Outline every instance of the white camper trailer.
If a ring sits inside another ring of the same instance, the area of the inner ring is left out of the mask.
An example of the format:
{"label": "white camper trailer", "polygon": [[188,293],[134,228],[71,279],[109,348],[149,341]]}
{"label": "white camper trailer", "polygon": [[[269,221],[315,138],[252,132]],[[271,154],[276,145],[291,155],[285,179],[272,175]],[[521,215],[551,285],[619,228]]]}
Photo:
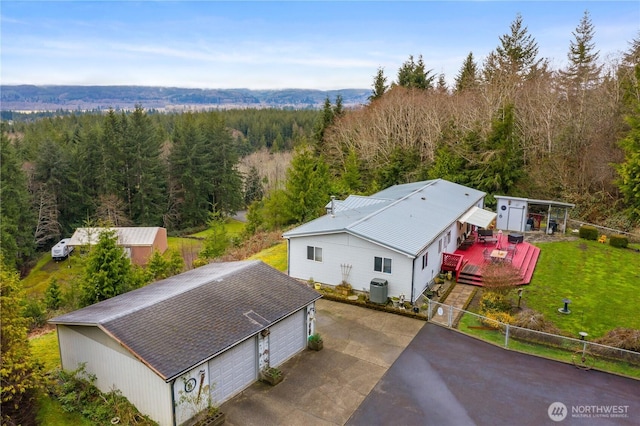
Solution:
{"label": "white camper trailer", "polygon": [[71,238],[65,238],[58,242],[51,250],[52,259],[55,261],[63,260],[68,257],[70,253],[74,250],[74,246],[69,246],[68,244]]}

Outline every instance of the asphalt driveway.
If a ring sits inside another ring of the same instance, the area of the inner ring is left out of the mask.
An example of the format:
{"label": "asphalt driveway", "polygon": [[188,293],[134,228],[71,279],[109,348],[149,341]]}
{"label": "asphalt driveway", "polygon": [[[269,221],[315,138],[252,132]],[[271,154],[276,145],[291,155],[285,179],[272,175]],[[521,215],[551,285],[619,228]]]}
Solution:
{"label": "asphalt driveway", "polygon": [[[640,425],[640,381],[594,371],[582,371],[572,366],[506,350],[430,323],[321,299],[317,306],[317,325],[324,338],[324,348],[321,352],[304,351],[281,366],[286,375],[284,381],[273,387],[257,382],[239,395],[222,405],[229,425],[448,425],[543,425],[547,424],[600,425]],[[552,421],[548,413],[550,405],[555,402],[564,404],[566,418],[559,422]],[[603,415],[602,410],[617,411],[616,417]],[[589,415],[588,410],[601,412]]]}

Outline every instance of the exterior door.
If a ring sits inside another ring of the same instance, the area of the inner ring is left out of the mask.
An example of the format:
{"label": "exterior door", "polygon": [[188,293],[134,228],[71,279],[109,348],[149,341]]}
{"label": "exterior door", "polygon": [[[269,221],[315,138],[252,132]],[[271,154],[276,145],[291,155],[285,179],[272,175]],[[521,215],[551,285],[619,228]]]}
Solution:
{"label": "exterior door", "polygon": [[256,381],[258,377],[257,368],[257,344],[256,337],[254,336],[209,361],[209,377],[211,389],[210,390],[213,404],[218,405],[229,399]]}
{"label": "exterior door", "polygon": [[306,327],[305,323],[304,310],[301,310],[279,322],[270,328],[269,342],[270,366],[275,367],[280,365],[306,347]]}
{"label": "exterior door", "polygon": [[513,231],[520,231],[520,232],[524,231],[524,207],[509,207],[508,214],[508,218],[507,229]]}

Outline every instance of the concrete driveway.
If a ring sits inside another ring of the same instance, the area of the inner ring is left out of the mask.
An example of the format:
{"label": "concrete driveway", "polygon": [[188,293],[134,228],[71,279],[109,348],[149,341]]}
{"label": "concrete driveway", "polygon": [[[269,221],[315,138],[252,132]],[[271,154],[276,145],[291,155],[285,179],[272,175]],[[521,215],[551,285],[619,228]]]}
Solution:
{"label": "concrete driveway", "polygon": [[[541,425],[564,424],[584,426],[597,425],[640,425],[640,381],[595,371],[583,371],[569,365],[503,349],[431,323],[321,299],[317,305],[317,325],[324,338],[324,349],[319,352],[305,351],[284,364],[285,379],[274,388],[258,382],[221,406],[229,425],[447,425],[457,426],[476,425]],[[558,422],[552,420],[548,413],[550,405],[555,402],[564,404],[566,418]],[[613,409],[623,416],[588,415],[585,411]]]}
{"label": "concrete driveway", "polygon": [[223,404],[221,408],[226,414],[226,425],[344,425],[385,373],[425,324],[423,321],[320,299],[317,303],[317,328],[324,340],[324,349],[318,352],[306,350],[285,363],[281,368],[285,374],[284,380],[274,388],[262,383],[255,383],[240,394]]}

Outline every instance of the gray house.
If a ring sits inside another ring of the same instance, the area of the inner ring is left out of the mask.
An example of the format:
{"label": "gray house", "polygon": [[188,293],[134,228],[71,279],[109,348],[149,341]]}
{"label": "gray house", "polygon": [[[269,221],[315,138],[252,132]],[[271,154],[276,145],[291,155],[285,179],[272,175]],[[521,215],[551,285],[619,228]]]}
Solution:
{"label": "gray house", "polygon": [[474,227],[487,228],[494,222],[496,214],[483,209],[485,193],[471,188],[440,179],[393,186],[368,197],[360,196],[350,196],[344,201],[334,200],[328,205],[326,215],[302,225],[283,234],[288,241],[288,255],[289,275],[293,277],[333,285],[348,282],[356,290],[369,291],[372,280],[387,282],[388,296],[405,296],[405,300],[414,302],[432,282],[441,269],[443,252],[453,253]]}
{"label": "gray house", "polygon": [[308,336],[314,332],[315,302],[321,295],[295,280],[259,261],[244,261],[210,264],[149,285],[145,287],[52,319],[57,328],[63,370],[72,370],[85,362],[87,372],[97,375],[96,385],[104,392],[117,388],[142,412],[162,425],[180,425],[205,408],[209,400],[217,405],[230,398],[257,380],[259,371],[269,366],[278,366],[305,348]]}

